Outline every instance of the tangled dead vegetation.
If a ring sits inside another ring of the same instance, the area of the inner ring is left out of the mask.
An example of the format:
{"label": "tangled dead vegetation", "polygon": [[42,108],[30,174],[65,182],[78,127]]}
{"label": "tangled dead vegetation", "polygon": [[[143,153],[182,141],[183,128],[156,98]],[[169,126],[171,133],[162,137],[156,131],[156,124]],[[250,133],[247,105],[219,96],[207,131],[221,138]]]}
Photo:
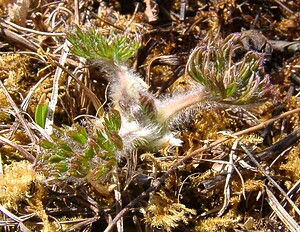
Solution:
{"label": "tangled dead vegetation", "polygon": [[214,1],[174,0],[158,1],[154,0],[134,1],[117,0],[111,1],[58,1],[2,0],[0,4],[0,127],[0,191],[1,231],[249,231],[299,231],[300,147],[300,55],[300,3],[296,1],[252,1],[228,0]]}

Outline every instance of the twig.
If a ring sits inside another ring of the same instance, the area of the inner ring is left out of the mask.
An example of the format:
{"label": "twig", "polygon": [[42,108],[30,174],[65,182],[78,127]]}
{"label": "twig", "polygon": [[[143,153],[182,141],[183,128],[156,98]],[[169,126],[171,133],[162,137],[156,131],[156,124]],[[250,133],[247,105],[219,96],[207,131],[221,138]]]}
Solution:
{"label": "twig", "polygon": [[3,92],[8,101],[13,109],[16,113],[16,115],[19,120],[25,129],[25,132],[26,130],[28,136],[32,142],[33,143],[35,144],[37,141],[37,139],[35,138],[33,133],[29,127],[27,122],[25,120],[21,112],[8,92],[2,82],[1,80],[0,83],[0,90],[1,88]]}
{"label": "twig", "polygon": [[299,215],[300,215],[300,211],[299,209],[287,194],[277,183],[274,179],[270,177],[270,175],[266,172],[255,158],[247,148],[246,145],[241,142],[240,141],[240,145],[243,149],[252,162],[253,162],[265,177],[276,187],[285,198],[291,205],[298,214]]}
{"label": "twig", "polygon": [[20,152],[21,155],[26,159],[32,163],[34,163],[35,159],[36,158],[32,155],[19,145],[18,145],[7,139],[1,136],[0,137],[0,143],[3,143],[9,145],[13,147]]}
{"label": "twig", "polygon": [[232,147],[231,151],[229,155],[229,161],[227,165],[226,166],[226,172],[227,172],[225,184],[224,189],[224,202],[222,207],[218,213],[218,215],[219,217],[223,215],[229,204],[230,200],[230,185],[229,187],[231,177],[232,177],[234,166],[234,158],[233,160],[234,153],[236,150],[238,144],[238,140],[236,139]]}
{"label": "twig", "polygon": [[283,139],[279,141],[272,146],[263,151],[257,155],[257,159],[261,161],[265,160],[269,160],[270,158],[274,156],[274,154],[278,154],[282,152],[299,140],[300,136],[300,128],[298,128]]}
{"label": "twig", "polygon": [[18,226],[20,227],[20,231],[25,232],[29,232],[32,230],[30,230],[23,224],[22,219],[21,219],[15,215],[10,212],[5,208],[1,205],[0,206],[0,211],[4,214],[10,218],[14,221],[18,222]]}
{"label": "twig", "polygon": [[[26,28],[18,25],[9,21],[5,20],[2,18],[0,18],[0,22],[1,21],[5,23],[19,31],[23,31],[33,33],[38,35],[47,36],[65,36],[65,33],[46,32],[43,32],[31,29]],[[2,28],[4,25],[2,22],[1,24]]]}
{"label": "twig", "polygon": [[[7,37],[7,40],[14,43],[20,47],[22,47],[30,50],[36,52],[38,48],[38,46],[25,38],[16,33],[9,30],[5,28],[2,28],[0,32],[4,37]],[[0,22],[0,26],[3,27],[3,26]]]}
{"label": "twig", "polygon": [[[192,152],[181,159],[172,167],[159,178],[155,179],[150,187],[133,200],[124,208],[119,212],[107,227],[104,232],[108,232],[112,230],[118,220],[133,207],[150,193],[150,192],[158,190],[167,177],[176,170],[179,166],[185,162],[186,162],[192,158],[197,156],[203,152],[220,144],[229,139],[227,138],[222,138],[208,145],[202,147]],[[274,118],[270,119],[255,126],[235,133],[231,136],[239,136],[244,134],[248,134],[255,131],[265,128],[268,125],[278,120],[288,116],[295,113],[299,113],[300,112],[300,108],[298,108],[284,113]]]}
{"label": "twig", "polygon": [[266,187],[267,198],[266,199],[270,206],[274,211],[279,218],[288,228],[291,232],[298,232],[300,231],[300,227],[297,223],[286,211],[280,204],[272,192]]}
{"label": "twig", "polygon": [[154,179],[152,186],[151,186],[137,197],[130,202],[126,207],[122,209],[110,223],[107,227],[104,232],[107,232],[112,231],[112,230],[114,226],[120,219],[126,213],[133,207],[150,193],[153,191],[154,191],[158,190],[162,182],[161,181],[161,180],[156,179],[155,181]]}

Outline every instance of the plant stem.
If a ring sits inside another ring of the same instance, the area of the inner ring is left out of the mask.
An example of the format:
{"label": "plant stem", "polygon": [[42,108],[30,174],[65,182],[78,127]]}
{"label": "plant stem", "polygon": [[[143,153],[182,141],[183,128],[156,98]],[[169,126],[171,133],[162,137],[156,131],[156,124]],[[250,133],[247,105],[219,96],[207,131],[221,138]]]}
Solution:
{"label": "plant stem", "polygon": [[203,87],[199,86],[197,91],[194,91],[180,95],[173,97],[162,102],[158,105],[157,110],[157,116],[159,121],[163,123],[167,122],[169,120],[177,114],[183,110],[198,103],[202,102],[207,99],[206,98],[207,95]]}

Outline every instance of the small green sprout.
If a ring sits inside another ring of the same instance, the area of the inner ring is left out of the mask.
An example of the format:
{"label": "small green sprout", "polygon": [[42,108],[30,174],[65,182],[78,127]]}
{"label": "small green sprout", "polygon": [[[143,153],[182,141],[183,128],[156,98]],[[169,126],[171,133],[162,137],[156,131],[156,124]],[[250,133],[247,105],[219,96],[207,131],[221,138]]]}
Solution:
{"label": "small green sprout", "polygon": [[49,102],[48,101],[45,94],[43,94],[36,108],[35,113],[35,121],[40,127],[44,128],[45,126],[46,119],[47,115]]}
{"label": "small green sprout", "polygon": [[118,64],[126,63],[129,59],[135,55],[140,46],[140,38],[136,35],[132,36],[131,34],[127,33],[119,34],[112,32],[108,35],[93,28],[87,30],[83,30],[77,25],[72,32],[67,34],[67,40],[72,44],[71,51],[75,54],[81,57],[91,60],[106,60],[113,63]]}
{"label": "small green sprout", "polygon": [[237,44],[238,38],[238,34],[231,34],[223,40],[218,36],[214,37],[209,36],[194,50],[189,59],[187,66],[187,71],[190,76],[205,87],[206,91],[212,95],[215,100],[220,101],[224,103],[241,105],[255,102],[264,99],[270,89],[269,77],[264,72],[263,68],[264,54],[251,51],[245,54],[241,61],[234,61],[233,59],[236,54],[236,52],[241,46]]}

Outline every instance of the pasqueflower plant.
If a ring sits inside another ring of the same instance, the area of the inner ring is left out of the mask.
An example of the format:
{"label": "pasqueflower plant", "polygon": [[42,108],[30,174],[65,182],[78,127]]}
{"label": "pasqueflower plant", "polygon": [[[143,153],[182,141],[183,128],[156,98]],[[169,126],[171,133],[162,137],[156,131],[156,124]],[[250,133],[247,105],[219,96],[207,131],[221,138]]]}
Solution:
{"label": "pasqueflower plant", "polygon": [[182,141],[176,137],[176,132],[172,131],[172,123],[173,119],[188,109],[198,106],[198,103],[209,100],[229,104],[236,104],[241,105],[263,100],[270,91],[270,85],[268,77],[263,70],[264,54],[251,51],[247,52],[244,57],[237,61],[233,59],[237,50],[240,46],[237,41],[238,34],[229,35],[224,40],[218,36],[205,38],[191,53],[186,68],[187,74],[196,81],[189,91],[160,99],[148,91],[149,87],[138,74],[133,72],[127,65],[128,60],[135,55],[140,45],[139,37],[135,34],[118,34],[114,32],[107,35],[101,33],[95,29],[85,30],[76,27],[74,31],[68,34],[67,38],[71,44],[71,51],[75,54],[85,58],[104,71],[109,82],[109,97],[112,103],[108,116],[99,119],[103,125],[93,133],[89,135],[84,128],[76,125],[75,129],[67,128],[56,129],[58,135],[52,135],[52,141],[43,141],[43,146],[50,154],[49,160],[58,177],[74,176],[85,177],[91,170],[100,176],[110,171],[112,166],[117,164],[118,160],[136,149],[142,149],[146,151],[157,151],[165,145],[180,146]]}

